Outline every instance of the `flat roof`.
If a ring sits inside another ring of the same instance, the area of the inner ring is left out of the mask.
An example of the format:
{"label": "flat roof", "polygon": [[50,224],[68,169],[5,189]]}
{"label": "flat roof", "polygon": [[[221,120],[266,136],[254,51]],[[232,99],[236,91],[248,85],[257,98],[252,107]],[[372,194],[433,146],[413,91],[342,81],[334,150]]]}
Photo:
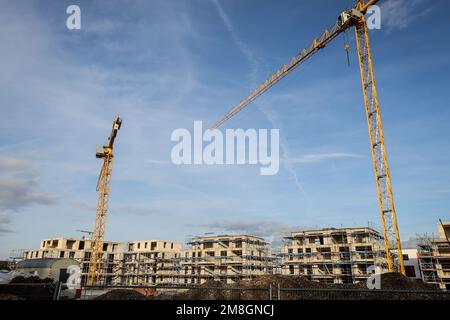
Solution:
{"label": "flat roof", "polygon": [[219,241],[238,241],[255,240],[259,241],[264,244],[268,244],[268,242],[262,237],[250,235],[228,235],[224,234],[226,235],[215,235],[201,236],[193,237],[185,244],[191,245],[197,243],[213,243]]}
{"label": "flat roof", "polygon": [[[62,240],[66,240],[83,241],[92,241],[92,239],[88,238],[83,238],[65,237],[53,237],[55,238],[51,238],[41,239],[41,241],[45,241]],[[122,244],[122,242],[118,242],[112,241],[104,240],[104,243],[121,244]]]}
{"label": "flat roof", "polygon": [[291,234],[298,233],[312,233],[316,232],[318,233],[322,233],[325,231],[332,231],[329,233],[342,233],[346,231],[347,230],[367,230],[367,229],[374,232],[379,233],[378,231],[373,228],[369,227],[344,227],[340,228],[330,227],[325,227],[327,228],[313,229],[309,229],[297,231],[292,231]]}
{"label": "flat roof", "polygon": [[54,263],[62,261],[71,262],[78,265],[79,264],[76,260],[67,258],[44,258],[40,259],[30,259],[19,261],[17,264],[17,268],[38,268],[51,267]]}
{"label": "flat roof", "polygon": [[173,243],[182,244],[182,242],[171,240],[151,239],[153,240],[140,240],[125,242],[128,244],[130,244],[140,242],[168,242]]}

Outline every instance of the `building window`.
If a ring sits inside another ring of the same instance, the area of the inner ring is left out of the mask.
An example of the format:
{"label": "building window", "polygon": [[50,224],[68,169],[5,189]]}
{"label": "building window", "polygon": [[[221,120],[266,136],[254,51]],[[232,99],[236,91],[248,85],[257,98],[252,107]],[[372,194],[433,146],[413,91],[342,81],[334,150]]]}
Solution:
{"label": "building window", "polygon": [[405,266],[405,273],[407,277],[414,278],[416,277],[416,274],[414,266]]}
{"label": "building window", "polygon": [[324,244],[323,237],[321,236],[317,237],[315,239],[315,245],[322,245]]}
{"label": "building window", "polygon": [[289,267],[289,272],[292,276],[294,273],[294,267],[295,266],[291,265]]}
{"label": "building window", "polygon": [[401,255],[403,256],[403,260],[406,261],[407,261],[409,260],[409,256],[406,254]]}
{"label": "building window", "polygon": [[211,242],[207,242],[209,243],[204,243],[203,245],[203,249],[208,249],[213,248],[213,243]]}

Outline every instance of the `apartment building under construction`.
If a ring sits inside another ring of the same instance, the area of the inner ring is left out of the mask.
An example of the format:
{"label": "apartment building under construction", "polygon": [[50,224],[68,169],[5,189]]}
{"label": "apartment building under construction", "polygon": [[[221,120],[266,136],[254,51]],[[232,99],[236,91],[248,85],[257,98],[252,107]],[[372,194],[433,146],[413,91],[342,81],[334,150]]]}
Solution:
{"label": "apartment building under construction", "polygon": [[423,281],[432,284],[439,285],[440,288],[446,290],[450,290],[450,222],[440,222],[438,225],[438,237],[430,237],[424,236],[419,238],[418,249],[418,254],[421,272]]}
{"label": "apartment building under construction", "polygon": [[205,236],[192,238],[187,244],[191,247],[183,251],[181,261],[180,283],[189,284],[200,284],[210,280],[219,280],[228,283],[233,283],[238,280],[247,279],[252,279],[253,276],[271,273],[272,269],[272,259],[270,250],[266,241],[262,238],[249,235],[219,235],[217,236]]}
{"label": "apartment building under construction", "polygon": [[383,272],[386,268],[386,257],[381,234],[372,228],[366,227],[359,228],[329,228],[313,230],[307,230],[299,232],[292,232],[290,236],[285,238],[285,242],[282,248],[282,273],[288,275],[302,275],[312,280],[330,283],[355,283],[367,279],[369,271],[368,268],[373,265],[379,266]]}
{"label": "apartment building under construction", "polygon": [[127,243],[124,258],[123,282],[127,285],[146,285],[169,284],[177,284],[180,270],[180,266],[179,262],[181,255],[182,243],[162,240],[145,240],[143,241],[131,242]]}
{"label": "apartment building under construction", "polygon": [[[79,262],[82,270],[82,281],[85,281],[87,275],[91,251],[91,239],[81,238],[82,239],[60,237],[47,239],[41,241],[39,249],[33,250],[24,250],[24,259],[61,258],[70,258]],[[103,245],[102,262],[102,277],[101,282],[107,284],[116,284],[122,282],[120,270],[122,269],[123,253],[123,244],[119,242],[111,242],[105,241]]]}

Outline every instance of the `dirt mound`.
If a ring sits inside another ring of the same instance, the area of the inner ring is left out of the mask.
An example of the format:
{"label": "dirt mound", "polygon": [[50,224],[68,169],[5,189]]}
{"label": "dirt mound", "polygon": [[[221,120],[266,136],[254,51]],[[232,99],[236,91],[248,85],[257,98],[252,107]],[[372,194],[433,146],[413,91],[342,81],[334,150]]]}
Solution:
{"label": "dirt mound", "polygon": [[108,292],[95,298],[95,300],[147,300],[146,296],[134,290],[128,289],[116,289]]}
{"label": "dirt mound", "polygon": [[[265,300],[269,299],[269,288],[272,284],[272,293],[274,298],[279,285],[282,288],[326,289],[335,288],[345,288],[358,289],[362,288],[362,284],[328,284],[311,281],[303,277],[299,276],[271,275],[266,275],[262,276],[258,276],[251,280],[240,280],[233,284],[226,284],[222,282],[211,280],[206,282],[195,289],[190,289],[178,294],[171,296],[170,299],[179,300],[183,299],[188,300]],[[227,287],[222,289],[213,289],[218,287]],[[160,296],[159,299],[169,298]]]}
{"label": "dirt mound", "polygon": [[42,279],[36,276],[26,277],[21,276],[17,276],[10,280],[11,285],[12,284],[17,283],[52,283],[53,281],[52,279],[48,278]]}
{"label": "dirt mound", "polygon": [[23,298],[15,295],[9,294],[0,294],[0,300],[26,300]]}
{"label": "dirt mound", "polygon": [[421,279],[416,279],[418,280],[408,278],[401,274],[392,272],[390,273],[385,273],[381,275],[381,289],[391,290],[389,289],[398,290],[436,290],[435,286],[424,283]]}

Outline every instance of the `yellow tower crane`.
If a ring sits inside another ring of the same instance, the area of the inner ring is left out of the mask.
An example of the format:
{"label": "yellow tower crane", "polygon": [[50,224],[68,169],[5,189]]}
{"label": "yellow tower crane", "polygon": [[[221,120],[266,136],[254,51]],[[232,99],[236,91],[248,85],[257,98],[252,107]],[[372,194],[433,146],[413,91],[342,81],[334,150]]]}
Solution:
{"label": "yellow tower crane", "polygon": [[87,285],[95,285],[100,281],[102,272],[103,245],[106,226],[106,220],[108,209],[110,192],[111,178],[113,166],[113,145],[118,132],[121,126],[122,120],[117,114],[114,119],[112,129],[107,144],[97,149],[95,157],[103,159],[102,165],[97,185],[98,199],[95,222],[92,234],[91,243],[91,253],[87,278]]}
{"label": "yellow tower crane", "polygon": [[387,260],[388,264],[388,270],[405,274],[402,252],[393,196],[391,180],[386,152],[375,79],[367,25],[364,16],[370,6],[375,5],[379,0],[359,0],[352,8],[341,13],[333,27],[324,31],[318,38],[314,39],[309,48],[304,49],[262,83],[248,96],[230,109],[228,113],[214,124],[212,128],[217,128],[240,111],[314,54],[325,47],[328,43],[340,34],[350,28],[354,28],[355,31],[365,108],[370,140],[377,191]]}

